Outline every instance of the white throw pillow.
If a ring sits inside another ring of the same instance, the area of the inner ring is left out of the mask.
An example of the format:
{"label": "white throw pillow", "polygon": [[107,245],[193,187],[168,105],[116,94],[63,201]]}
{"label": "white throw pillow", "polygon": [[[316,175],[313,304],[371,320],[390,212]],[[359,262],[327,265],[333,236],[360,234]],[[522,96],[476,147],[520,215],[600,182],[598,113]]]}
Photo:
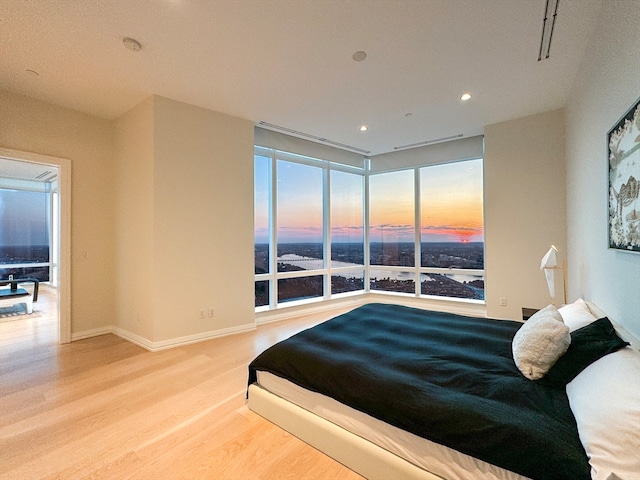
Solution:
{"label": "white throw pillow", "polygon": [[512,350],[515,363],[524,376],[532,380],[540,379],[545,375],[561,355],[565,353],[571,341],[569,330],[558,311],[552,304],[536,313],[525,322],[516,333],[512,342]]}
{"label": "white throw pillow", "polygon": [[628,347],[605,356],[588,366],[567,385],[566,389],[571,408],[576,421],[580,438],[590,462],[593,480],[639,479],[640,472],[640,352]]}
{"label": "white throw pillow", "polygon": [[570,332],[572,332],[591,323],[597,319],[591,312],[583,299],[578,299],[573,303],[562,306],[558,310],[561,315],[564,322],[569,328]]}

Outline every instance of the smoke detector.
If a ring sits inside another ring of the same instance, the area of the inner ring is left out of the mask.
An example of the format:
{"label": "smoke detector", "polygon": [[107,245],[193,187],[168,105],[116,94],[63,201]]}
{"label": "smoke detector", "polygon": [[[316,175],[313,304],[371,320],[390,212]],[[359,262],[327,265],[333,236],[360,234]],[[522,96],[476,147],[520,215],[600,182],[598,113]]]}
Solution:
{"label": "smoke detector", "polygon": [[138,41],[132,38],[127,37],[122,39],[122,41],[125,47],[130,50],[136,52],[141,50],[142,46]]}
{"label": "smoke detector", "polygon": [[367,53],[363,51],[357,51],[352,55],[352,59],[357,62],[359,62],[364,61],[367,57]]}

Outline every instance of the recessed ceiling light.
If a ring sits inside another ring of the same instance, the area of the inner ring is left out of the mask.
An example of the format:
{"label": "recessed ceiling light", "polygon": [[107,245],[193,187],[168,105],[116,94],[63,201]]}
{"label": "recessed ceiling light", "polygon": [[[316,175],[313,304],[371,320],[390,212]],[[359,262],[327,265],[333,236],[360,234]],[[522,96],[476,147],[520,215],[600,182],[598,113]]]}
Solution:
{"label": "recessed ceiling light", "polygon": [[136,52],[141,50],[142,46],[137,40],[130,38],[126,37],[128,38],[123,38],[122,42],[126,48],[132,51],[136,51]]}
{"label": "recessed ceiling light", "polygon": [[359,130],[363,132],[368,130],[368,127],[365,125],[361,125],[363,126],[360,126]]}
{"label": "recessed ceiling light", "polygon": [[413,114],[410,112],[407,113],[403,116],[407,117],[407,118],[412,116]]}
{"label": "recessed ceiling light", "polygon": [[367,57],[367,53],[363,51],[356,51],[352,56],[353,60],[359,62],[365,60]]}
{"label": "recessed ceiling light", "polygon": [[460,98],[461,101],[466,101],[470,99],[471,98],[471,94],[469,93],[464,93]]}

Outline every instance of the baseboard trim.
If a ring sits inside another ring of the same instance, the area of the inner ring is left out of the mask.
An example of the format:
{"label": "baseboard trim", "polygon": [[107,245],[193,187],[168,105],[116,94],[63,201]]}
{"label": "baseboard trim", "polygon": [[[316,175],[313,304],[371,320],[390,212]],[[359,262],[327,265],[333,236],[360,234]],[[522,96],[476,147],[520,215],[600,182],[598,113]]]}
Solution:
{"label": "baseboard trim", "polygon": [[364,295],[357,295],[333,300],[314,303],[310,303],[294,306],[285,306],[277,309],[257,313],[255,321],[259,325],[277,322],[303,316],[340,310],[346,308],[355,308],[367,303]]}
{"label": "baseboard trim", "polygon": [[143,337],[133,333],[129,331],[116,326],[112,326],[112,333],[116,335],[149,351],[153,351],[153,342]]}
{"label": "baseboard trim", "polygon": [[114,326],[112,332],[124,339],[142,347],[150,351],[154,352],[191,344],[240,333],[250,331],[256,329],[256,324],[252,323],[233,327],[206,332],[158,341],[152,341],[121,328]]}
{"label": "baseboard trim", "polygon": [[93,329],[77,332],[71,334],[71,341],[76,341],[97,336],[113,333],[113,326],[104,326],[106,327],[101,327]]}
{"label": "baseboard trim", "polygon": [[107,334],[114,334],[147,350],[154,352],[222,337],[257,329],[256,324],[252,323],[234,327],[199,333],[155,342],[117,326],[112,325],[79,332],[72,333],[71,341],[76,341]]}

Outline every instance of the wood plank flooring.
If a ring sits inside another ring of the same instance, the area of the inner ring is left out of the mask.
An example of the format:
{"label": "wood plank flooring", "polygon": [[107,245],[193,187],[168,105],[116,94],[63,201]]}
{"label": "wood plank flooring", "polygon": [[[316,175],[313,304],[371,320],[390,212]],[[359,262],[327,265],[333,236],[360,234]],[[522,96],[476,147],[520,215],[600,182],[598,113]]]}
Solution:
{"label": "wood plank flooring", "polygon": [[[245,396],[248,362],[266,347],[324,319],[320,316],[295,319],[258,327],[255,331],[154,353],[149,352],[114,335],[105,335],[58,346],[55,318],[45,312],[40,318],[0,323],[0,479],[305,479],[358,480],[360,476],[252,412],[246,407]],[[44,294],[35,308],[48,309]]]}

